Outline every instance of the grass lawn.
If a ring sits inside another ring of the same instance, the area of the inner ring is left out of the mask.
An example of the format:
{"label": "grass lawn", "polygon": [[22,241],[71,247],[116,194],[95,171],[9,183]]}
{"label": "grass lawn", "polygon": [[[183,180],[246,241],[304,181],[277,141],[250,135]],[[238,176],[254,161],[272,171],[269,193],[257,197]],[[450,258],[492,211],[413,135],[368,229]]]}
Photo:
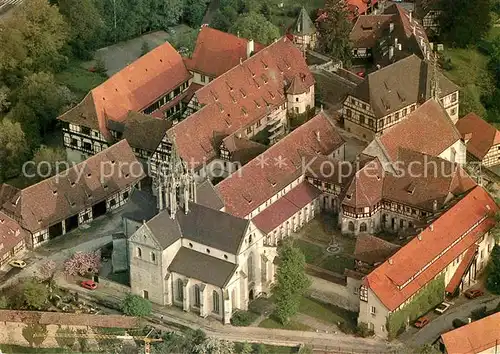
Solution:
{"label": "grass lawn", "polygon": [[325,250],[324,248],[312,243],[310,243],[304,240],[298,239],[296,241],[295,239],[295,244],[301,249],[305,257],[307,263],[312,264],[313,264],[324,255]]}
{"label": "grass lawn", "polygon": [[349,311],[333,305],[320,302],[311,298],[303,297],[300,304],[299,312],[326,322],[331,323],[336,325],[340,322],[344,322],[348,324],[354,328],[356,325],[356,320],[357,316],[356,313]]}
{"label": "grass lawn", "polygon": [[320,261],[318,265],[320,267],[327,270],[338,273],[343,274],[345,269],[354,269],[354,259],[352,258],[341,255],[330,255]]}
{"label": "grass lawn", "polygon": [[457,48],[447,48],[445,51],[445,56],[451,59],[452,69],[444,72],[446,76],[456,83],[457,85],[465,87],[470,84],[480,84],[485,75],[489,74],[487,69],[488,57],[484,55],[474,48],[465,49]]}
{"label": "grass lawn", "polygon": [[272,317],[271,317],[262,321],[259,325],[259,327],[266,328],[285,329],[289,330],[306,331],[310,331],[311,329],[310,327],[304,324],[291,320],[287,325],[283,325]]}
{"label": "grass lawn", "polygon": [[56,74],[56,79],[62,84],[66,85],[77,97],[80,100],[91,90],[106,80],[106,77],[97,73],[90,72],[81,65],[82,63],[78,61],[73,61],[69,63],[69,67],[65,70]]}

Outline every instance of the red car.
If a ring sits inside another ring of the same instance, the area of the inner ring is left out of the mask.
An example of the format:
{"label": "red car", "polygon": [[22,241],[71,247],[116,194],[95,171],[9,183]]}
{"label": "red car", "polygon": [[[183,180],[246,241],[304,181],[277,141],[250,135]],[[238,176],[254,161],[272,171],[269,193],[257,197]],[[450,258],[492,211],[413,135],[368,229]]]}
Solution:
{"label": "red car", "polygon": [[428,324],[430,321],[429,319],[425,317],[422,317],[418,319],[417,320],[414,324],[415,327],[417,328],[421,328]]}
{"label": "red car", "polygon": [[91,290],[95,290],[97,288],[97,284],[92,280],[85,280],[87,281],[83,281],[81,284],[82,287]]}
{"label": "red car", "polygon": [[482,290],[478,289],[470,289],[464,292],[465,296],[469,299],[473,299],[481,296],[485,294],[484,293]]}

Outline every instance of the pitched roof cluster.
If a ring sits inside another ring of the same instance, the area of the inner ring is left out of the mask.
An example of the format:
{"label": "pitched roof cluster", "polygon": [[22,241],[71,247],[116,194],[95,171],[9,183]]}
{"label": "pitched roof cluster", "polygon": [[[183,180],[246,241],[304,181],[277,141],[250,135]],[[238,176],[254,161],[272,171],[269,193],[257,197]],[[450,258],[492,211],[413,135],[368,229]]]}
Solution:
{"label": "pitched roof cluster", "polygon": [[496,145],[500,144],[500,132],[494,127],[474,113],[470,113],[457,121],[456,127],[466,142],[468,152],[469,152],[478,159],[482,160],[491,148]]}
{"label": "pitched roof cluster", "polygon": [[303,168],[304,160],[313,156],[328,155],[341,146],[344,141],[326,115],[322,112],[298,128],[240,169],[230,177],[219,183],[216,187],[225,203],[226,212],[241,217],[245,217],[304,173]]}
{"label": "pitched roof cluster", "polygon": [[[380,118],[399,110],[414,103],[422,103],[428,100],[431,96],[431,88],[432,66],[427,62],[420,59],[413,54],[390,65],[369,74],[361,84],[357,86],[353,95],[357,98],[369,103],[376,117]],[[441,73],[438,73],[438,84],[441,91],[441,98],[454,92],[458,91],[458,87]]]}
{"label": "pitched roof cluster", "polygon": [[202,108],[170,129],[167,133],[171,139],[174,135],[180,156],[193,168],[216,157],[219,152],[219,146],[213,136],[228,136],[234,134],[243,133],[245,128],[265,117],[273,110],[283,105],[286,101],[285,91],[295,77],[300,81],[303,89],[309,89],[314,83],[314,79],[300,51],[292,43],[284,37],[265,48],[209,83],[194,94]]}
{"label": "pitched roof cluster", "polygon": [[21,226],[32,233],[42,230],[102,201],[123,189],[136,183],[146,176],[140,163],[136,158],[127,141],[123,140],[116,144],[65,171],[19,191],[3,204],[3,210],[10,216],[19,221]]}
{"label": "pitched roof cluster", "polygon": [[[417,151],[428,155],[437,156],[461,139],[461,135],[452,122],[447,113],[440,104],[433,99],[430,99],[419,107],[406,118],[399,123],[386,130],[382,136],[375,138],[374,143],[379,145],[386,155],[389,161],[397,161],[398,151],[402,148]],[[418,135],[418,139],[414,138]]]}
{"label": "pitched roof cluster", "polygon": [[407,300],[421,289],[460,255],[475,245],[478,240],[495,225],[494,215],[499,209],[492,197],[482,187],[476,187],[446,211],[428,227],[372,272],[365,279],[365,285],[372,290],[375,295],[390,311],[394,311]]}
{"label": "pitched roof cluster", "polygon": [[11,252],[19,243],[27,238],[27,232],[21,228],[18,222],[9,217],[4,213],[0,211],[0,259],[3,259],[4,254]]}
{"label": "pitched roof cluster", "polygon": [[353,256],[355,259],[371,265],[375,265],[379,263],[383,262],[401,248],[401,246],[394,244],[372,235],[366,234],[361,234],[356,237],[356,241]]}
{"label": "pitched roof cluster", "polygon": [[141,111],[167,93],[188,80],[191,76],[185,66],[181,56],[167,41],[135,61],[89,92],[82,102],[59,117],[63,121],[100,130],[105,137],[109,138],[109,133],[107,127],[107,120],[123,121],[130,111]]}
{"label": "pitched roof cluster", "polygon": [[498,346],[500,342],[500,312],[496,313],[453,330],[440,335],[447,353],[457,353],[470,354],[487,352],[488,350]]}
{"label": "pitched roof cluster", "polygon": [[[193,53],[190,58],[184,58],[184,61],[189,71],[193,71],[199,73],[212,77],[218,77],[239,64],[241,60],[247,60],[247,54],[254,54],[266,47],[259,43],[224,32],[206,26],[201,29],[198,35]],[[252,48],[251,53],[246,52]]]}

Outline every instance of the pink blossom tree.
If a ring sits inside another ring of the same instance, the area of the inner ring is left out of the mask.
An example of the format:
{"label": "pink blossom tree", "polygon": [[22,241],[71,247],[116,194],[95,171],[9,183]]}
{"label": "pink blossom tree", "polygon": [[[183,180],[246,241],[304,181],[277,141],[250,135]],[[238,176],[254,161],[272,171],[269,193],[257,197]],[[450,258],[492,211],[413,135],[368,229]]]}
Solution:
{"label": "pink blossom tree", "polygon": [[100,250],[96,250],[98,251],[85,253],[83,252],[76,252],[71,258],[67,259],[64,263],[64,270],[67,275],[77,275],[84,276],[89,273],[93,273],[95,274],[99,272],[101,259]]}

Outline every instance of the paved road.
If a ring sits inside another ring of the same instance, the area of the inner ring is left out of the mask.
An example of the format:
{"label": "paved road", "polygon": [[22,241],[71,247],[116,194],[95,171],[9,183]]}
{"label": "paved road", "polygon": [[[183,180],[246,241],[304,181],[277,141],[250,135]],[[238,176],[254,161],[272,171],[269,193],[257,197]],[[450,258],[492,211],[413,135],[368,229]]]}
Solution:
{"label": "paved road", "polygon": [[409,329],[407,333],[403,334],[400,339],[410,346],[415,347],[433,343],[435,341],[439,338],[440,334],[453,329],[452,322],[456,317],[466,321],[472,311],[483,306],[487,306],[488,310],[495,308],[500,300],[500,296],[490,295],[486,295],[483,297],[477,298],[473,300],[469,300],[463,304],[450,308],[449,311],[442,315],[438,316],[422,329],[418,330],[414,328]]}

